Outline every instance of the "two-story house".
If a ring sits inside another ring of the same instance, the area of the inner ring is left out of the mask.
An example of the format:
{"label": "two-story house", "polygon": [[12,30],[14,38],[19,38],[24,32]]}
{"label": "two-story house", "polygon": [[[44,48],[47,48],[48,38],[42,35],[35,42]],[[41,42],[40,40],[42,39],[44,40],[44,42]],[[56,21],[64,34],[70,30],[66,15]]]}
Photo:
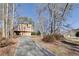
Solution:
{"label": "two-story house", "polygon": [[26,23],[21,23],[15,28],[15,32],[16,32],[20,33],[17,35],[26,36],[31,36],[31,32],[33,32],[33,28],[32,24]]}

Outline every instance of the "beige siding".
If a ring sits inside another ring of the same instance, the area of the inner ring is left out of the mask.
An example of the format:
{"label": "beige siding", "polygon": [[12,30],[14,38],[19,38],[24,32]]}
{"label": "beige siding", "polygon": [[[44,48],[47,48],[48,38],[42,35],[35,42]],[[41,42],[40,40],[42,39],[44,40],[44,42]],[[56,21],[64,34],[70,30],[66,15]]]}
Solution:
{"label": "beige siding", "polygon": [[29,36],[31,36],[31,32],[33,32],[33,28],[31,24],[19,24],[18,29],[18,31],[22,32],[20,34],[20,35]]}

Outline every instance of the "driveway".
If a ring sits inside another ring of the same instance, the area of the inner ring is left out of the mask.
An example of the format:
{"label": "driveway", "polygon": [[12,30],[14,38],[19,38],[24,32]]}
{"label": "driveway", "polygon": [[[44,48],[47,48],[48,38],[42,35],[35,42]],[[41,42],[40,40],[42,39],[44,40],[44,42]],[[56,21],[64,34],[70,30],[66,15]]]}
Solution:
{"label": "driveway", "polygon": [[32,41],[30,37],[20,37],[19,42],[17,46],[15,56],[54,56],[54,53],[52,53],[46,49],[41,47],[40,45],[33,41]]}

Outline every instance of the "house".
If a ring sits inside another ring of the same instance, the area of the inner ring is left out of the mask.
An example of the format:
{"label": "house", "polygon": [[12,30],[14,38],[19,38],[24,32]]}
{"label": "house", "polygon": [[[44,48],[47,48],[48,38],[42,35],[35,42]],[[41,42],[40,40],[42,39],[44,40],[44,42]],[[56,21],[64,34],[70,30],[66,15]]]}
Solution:
{"label": "house", "polygon": [[14,31],[17,35],[26,36],[31,36],[31,32],[33,32],[33,28],[32,24],[31,24],[27,22],[23,23],[18,24],[18,25],[14,30]]}
{"label": "house", "polygon": [[78,37],[76,35],[78,31],[79,33],[79,29],[73,29],[71,30],[66,33],[65,32],[65,36],[72,37]]}

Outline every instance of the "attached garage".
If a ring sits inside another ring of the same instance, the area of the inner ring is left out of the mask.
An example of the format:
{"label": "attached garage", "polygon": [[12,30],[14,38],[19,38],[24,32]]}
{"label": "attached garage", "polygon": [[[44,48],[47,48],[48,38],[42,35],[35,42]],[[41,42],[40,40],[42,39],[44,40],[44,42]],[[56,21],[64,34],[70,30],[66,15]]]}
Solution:
{"label": "attached garage", "polygon": [[31,24],[26,23],[24,24],[19,24],[16,28],[14,32],[17,34],[15,35],[27,36],[31,36],[31,32],[33,32],[33,28]]}
{"label": "attached garage", "polygon": [[31,36],[31,32],[24,31],[20,31],[20,35],[23,36],[21,35],[26,36]]}

